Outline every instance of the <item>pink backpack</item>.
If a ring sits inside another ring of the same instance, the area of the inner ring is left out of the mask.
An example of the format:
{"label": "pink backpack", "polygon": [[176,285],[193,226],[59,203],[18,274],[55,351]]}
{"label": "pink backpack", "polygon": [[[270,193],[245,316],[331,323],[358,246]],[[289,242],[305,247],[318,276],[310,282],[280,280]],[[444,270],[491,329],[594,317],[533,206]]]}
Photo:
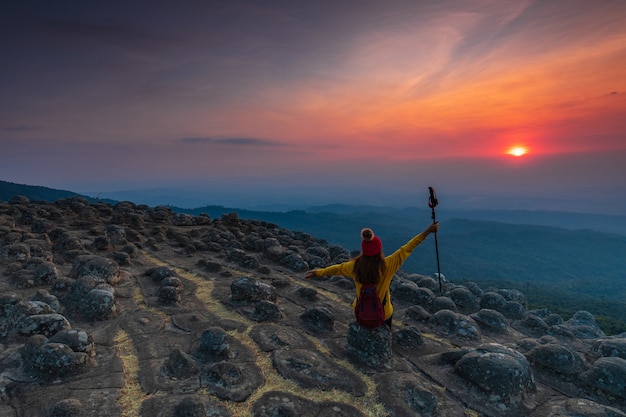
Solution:
{"label": "pink backpack", "polygon": [[354,310],[356,319],[361,326],[375,328],[384,324],[385,318],[384,306],[377,294],[375,284],[365,284],[361,286],[360,293]]}

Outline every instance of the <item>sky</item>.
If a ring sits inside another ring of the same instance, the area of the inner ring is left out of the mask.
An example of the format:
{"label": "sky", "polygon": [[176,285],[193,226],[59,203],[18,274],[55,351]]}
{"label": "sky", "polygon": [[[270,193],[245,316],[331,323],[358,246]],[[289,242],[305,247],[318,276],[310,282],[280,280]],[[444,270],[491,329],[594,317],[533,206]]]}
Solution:
{"label": "sky", "polygon": [[[0,180],[44,186],[104,197],[128,196],[195,207],[204,204],[339,203],[410,206],[424,203],[428,187],[468,207],[507,205],[512,208],[559,209],[626,214],[626,3],[622,0],[344,0],[297,1],[251,0],[203,1],[24,1],[5,3],[0,20]],[[522,156],[510,153],[514,146],[526,150]]]}

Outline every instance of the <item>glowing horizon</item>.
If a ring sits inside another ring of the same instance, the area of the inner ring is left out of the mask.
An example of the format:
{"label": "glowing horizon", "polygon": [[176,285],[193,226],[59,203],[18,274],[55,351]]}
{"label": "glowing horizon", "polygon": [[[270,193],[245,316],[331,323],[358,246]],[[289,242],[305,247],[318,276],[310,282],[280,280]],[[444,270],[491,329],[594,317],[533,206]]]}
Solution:
{"label": "glowing horizon", "polygon": [[[626,88],[622,77],[626,62],[626,11],[621,2],[564,1],[503,3],[496,0],[436,3],[362,0],[361,7],[327,1],[304,3],[211,2],[191,7],[186,3],[130,8],[123,2],[111,1],[106,6],[74,8],[61,5],[52,12],[42,0],[34,0],[41,8],[13,3],[2,16],[4,74],[0,99],[0,179],[59,187],[81,180],[87,185],[107,181],[152,183],[198,181],[235,177],[258,181],[285,177],[308,184],[341,178],[346,184],[414,176],[428,179],[441,171],[460,188],[468,178],[497,179],[500,189],[524,189],[517,180],[535,184],[538,171],[555,180],[542,182],[560,190],[567,181],[608,182],[623,190],[624,167],[617,156],[626,154]],[[515,163],[501,163],[515,144],[529,151]]]}

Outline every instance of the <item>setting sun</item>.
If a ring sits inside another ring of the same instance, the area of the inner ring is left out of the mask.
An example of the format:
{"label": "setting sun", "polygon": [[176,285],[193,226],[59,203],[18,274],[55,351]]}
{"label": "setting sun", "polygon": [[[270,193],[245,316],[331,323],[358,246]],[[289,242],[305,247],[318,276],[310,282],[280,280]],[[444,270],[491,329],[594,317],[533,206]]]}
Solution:
{"label": "setting sun", "polygon": [[527,154],[528,150],[526,147],[518,146],[512,148],[507,151],[508,154],[516,157],[520,157],[526,154]]}

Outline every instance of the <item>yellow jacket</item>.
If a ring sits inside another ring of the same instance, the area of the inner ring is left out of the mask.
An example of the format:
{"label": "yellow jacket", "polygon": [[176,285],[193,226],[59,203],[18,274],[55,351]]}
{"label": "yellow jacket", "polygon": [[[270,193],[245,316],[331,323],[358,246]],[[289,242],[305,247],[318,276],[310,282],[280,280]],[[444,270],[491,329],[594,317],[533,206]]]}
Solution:
{"label": "yellow jacket", "polygon": [[[425,240],[425,236],[421,233],[414,237],[392,254],[385,257],[386,270],[385,274],[380,280],[376,287],[377,294],[384,303],[385,316],[385,320],[389,319],[393,313],[393,306],[389,294],[389,288],[393,277],[403,263],[411,254],[415,248]],[[355,281],[356,287],[356,296],[360,295],[361,284],[356,281],[354,273],[354,259],[346,262],[319,269],[313,271],[316,276],[343,276],[350,277]],[[352,304],[353,308],[356,304],[356,297]],[[388,299],[384,302],[386,296]]]}

